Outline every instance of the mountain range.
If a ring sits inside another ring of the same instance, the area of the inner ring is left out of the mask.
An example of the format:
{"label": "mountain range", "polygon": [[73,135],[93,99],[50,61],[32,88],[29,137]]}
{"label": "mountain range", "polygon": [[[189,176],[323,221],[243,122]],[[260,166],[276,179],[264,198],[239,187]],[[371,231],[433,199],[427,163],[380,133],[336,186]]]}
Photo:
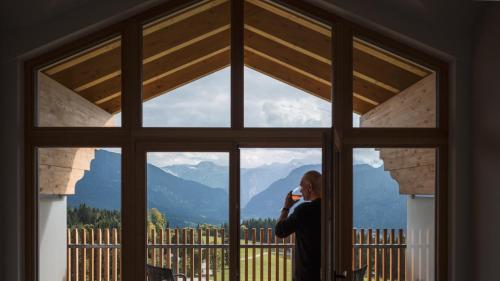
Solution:
{"label": "mountain range", "polygon": [[[201,223],[220,224],[227,221],[229,205],[228,186],[228,168],[207,161],[194,165],[173,165],[160,168],[150,164],[147,165],[147,209],[156,208],[164,213],[172,226],[193,226]],[[354,165],[354,227],[406,228],[406,196],[398,195],[398,185],[382,167],[375,168],[367,164]],[[302,175],[309,170],[321,170],[321,165],[304,165],[296,160],[289,163],[273,164],[241,170],[241,218],[277,218],[286,193],[299,184]],[[68,197],[68,207],[74,207],[84,203],[94,208],[113,209],[120,209],[120,186],[121,179],[120,166],[121,158],[119,154],[103,150],[96,150],[96,155],[92,161],[90,170],[85,172],[84,176],[76,185],[76,194]]]}

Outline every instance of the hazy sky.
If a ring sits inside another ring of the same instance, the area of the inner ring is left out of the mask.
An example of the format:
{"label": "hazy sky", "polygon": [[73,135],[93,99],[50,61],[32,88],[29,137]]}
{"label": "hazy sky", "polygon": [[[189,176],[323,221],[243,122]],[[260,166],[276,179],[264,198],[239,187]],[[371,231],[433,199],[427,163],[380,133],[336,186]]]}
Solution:
{"label": "hazy sky", "polygon": [[[143,108],[143,121],[145,127],[230,127],[230,67],[222,70],[190,83],[144,103]],[[246,127],[331,127],[331,103],[321,99],[251,69],[245,67],[245,76],[244,118]],[[275,162],[288,162],[294,159],[321,159],[320,150],[302,149],[281,149],[255,149],[246,156],[242,155],[241,167],[254,167]],[[228,154],[200,153],[170,153],[168,154],[152,154],[148,155],[148,161],[158,166],[162,166],[174,164],[196,164],[202,161],[211,161],[224,165],[228,164]],[[381,165],[377,152],[372,149],[355,150],[354,160],[355,164],[366,163],[375,166]],[[359,125],[359,115],[353,115],[354,126]],[[120,113],[116,117],[120,121]]]}

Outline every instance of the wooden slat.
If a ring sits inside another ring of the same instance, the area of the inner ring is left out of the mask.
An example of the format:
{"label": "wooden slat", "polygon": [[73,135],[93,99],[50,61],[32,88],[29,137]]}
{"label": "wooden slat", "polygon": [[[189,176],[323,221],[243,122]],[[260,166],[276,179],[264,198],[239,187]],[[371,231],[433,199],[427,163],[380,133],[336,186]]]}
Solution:
{"label": "wooden slat", "polygon": [[[90,255],[89,274],[89,279],[90,281],[94,281],[95,279],[95,250],[96,249],[92,248],[88,251],[90,251]],[[90,245],[94,245],[95,243],[95,234],[94,229],[91,228],[89,231],[90,232],[89,235]]]}
{"label": "wooden slat", "polygon": [[[394,262],[394,256],[393,254],[394,250],[392,246],[389,250],[389,281],[394,281],[393,276],[394,270],[393,266]],[[394,239],[395,230],[391,228],[389,242],[392,245],[394,245],[395,240]]]}
{"label": "wooden slat", "polygon": [[[97,281],[101,281],[102,279],[102,249],[100,248],[97,249],[96,274],[96,279]],[[98,228],[100,229],[97,229],[97,244],[102,245],[103,241],[102,236],[102,229]]]}
{"label": "wooden slat", "polygon": [[[106,281],[110,281],[110,251],[109,247],[106,247],[104,251],[104,280]],[[107,228],[105,230],[105,238],[104,236],[105,242],[104,240],[105,245],[110,245],[110,230],[111,229]]]}
{"label": "wooden slat", "polygon": [[[118,250],[117,248],[113,248],[112,251],[112,280],[114,281],[118,281],[118,262],[119,264],[118,257]],[[119,245],[118,236],[118,232],[116,228],[113,228],[112,231],[112,244],[117,245]]]}
{"label": "wooden slat", "polygon": [[[214,275],[213,280],[216,281],[217,281],[217,271],[218,269],[217,265],[218,261],[218,250],[216,246],[213,251],[214,255]],[[216,228],[214,228],[214,245],[217,245],[218,243],[218,229]]]}
{"label": "wooden slat", "polygon": [[[397,280],[400,281],[401,279],[402,274],[401,270],[402,260],[402,254],[401,247],[398,247],[397,252]],[[403,241],[402,239],[403,233],[402,229],[400,229],[399,228],[397,241],[398,245],[402,245]]]}
{"label": "wooden slat", "polygon": [[[158,265],[157,264],[157,248],[155,247],[153,247],[151,251],[151,264],[154,266]],[[157,240],[156,229],[155,227],[152,227],[151,232],[151,242],[152,244],[156,244]]]}
{"label": "wooden slat", "polygon": [[264,279],[264,246],[263,248],[265,236],[264,235],[264,228],[260,228],[259,238],[260,244],[260,281],[263,281]]}
{"label": "wooden slat", "polygon": [[293,68],[297,69],[312,76],[317,80],[326,84],[331,84],[331,65],[314,59],[302,53],[290,48],[286,48],[282,45],[251,31],[247,30],[245,33],[245,48],[250,48],[256,50],[284,63],[284,65],[288,65]]}
{"label": "wooden slat", "polygon": [[303,54],[306,54],[317,59],[330,60],[330,38],[326,35],[315,32],[301,24],[284,17],[278,16],[274,13],[257,6],[253,3],[245,2],[245,24],[255,29],[263,31],[292,45],[303,50],[308,50]]}
{"label": "wooden slat", "polygon": [[[79,269],[79,260],[80,262],[79,249],[77,248],[75,248],[73,254],[74,252],[73,259],[73,266],[72,264],[73,269],[73,273],[74,281],[78,281],[80,276]],[[73,238],[74,244],[79,244],[79,231],[76,227],[73,231]]]}
{"label": "wooden slat", "polygon": [[[371,256],[372,252],[369,246],[366,250],[366,255],[367,263],[366,261],[367,267],[367,271],[368,281],[370,281],[372,280],[371,275],[372,269]],[[373,242],[372,237],[372,229],[368,229],[367,240],[367,244],[371,246]]]}
{"label": "wooden slat", "polygon": [[386,250],[385,246],[387,243],[387,229],[383,229],[382,236],[382,242],[383,246],[381,250],[382,260],[382,265],[381,263],[382,269],[382,280],[386,281]]}
{"label": "wooden slat", "polygon": [[[167,248],[166,251],[166,266],[167,268],[171,268],[171,252],[170,248]],[[165,244],[169,245],[171,241],[170,228],[167,228],[166,231],[165,235],[166,237]]]}
{"label": "wooden slat", "polygon": [[[245,247],[244,250],[244,272],[245,270],[244,276],[244,280],[247,281],[248,281],[248,247]],[[248,245],[248,230],[246,227],[244,230],[244,245]]]}
{"label": "wooden slat", "polygon": [[256,240],[256,228],[252,228],[252,246],[253,244],[252,251],[252,280],[255,281],[257,280],[256,267],[256,253],[257,249]]}
{"label": "wooden slat", "polygon": [[275,249],[275,280],[279,280],[280,273],[279,270],[279,250],[278,243],[279,245],[279,240],[278,236],[274,235],[275,239],[274,243],[276,244]]}
{"label": "wooden slat", "polygon": [[354,96],[353,97],[353,112],[354,112],[361,115],[369,111],[375,107],[374,105],[358,98]]}
{"label": "wooden slat", "polygon": [[359,238],[359,242],[360,246],[358,250],[358,259],[359,267],[360,267],[364,266],[362,256],[363,258],[363,254],[361,245],[363,244],[364,238],[364,229],[361,229]]}
{"label": "wooden slat", "polygon": [[[223,281],[225,281],[225,249],[223,246],[221,249],[221,270],[222,274],[221,279]],[[223,226],[221,229],[221,244],[224,244],[225,242],[225,230]]]}
{"label": "wooden slat", "polygon": [[312,78],[304,75],[282,65],[277,64],[258,54],[245,50],[245,65],[278,80],[309,93],[328,101],[331,99],[331,87]]}
{"label": "wooden slat", "polygon": [[[164,261],[165,251],[163,247],[162,246],[159,250],[159,266],[162,267],[164,266]],[[159,232],[159,243],[157,244],[164,245],[164,238],[165,240],[164,234],[164,230],[162,227]]]}
{"label": "wooden slat", "polygon": [[[80,273],[81,271],[81,280],[86,281],[87,279],[87,250],[86,248],[82,248],[81,253],[81,268]],[[80,230],[82,231],[81,242],[83,245],[87,244],[87,231],[84,227]]]}
{"label": "wooden slat", "polygon": [[[182,272],[183,274],[187,274],[187,250],[188,249],[184,248],[182,250]],[[184,228],[182,230],[182,244],[184,244],[184,246],[187,242],[187,230],[188,229]]]}
{"label": "wooden slat", "polygon": [[[177,248],[173,250],[174,252],[174,274],[178,274],[179,272],[179,249]],[[180,240],[179,237],[179,235],[180,233],[178,228],[175,228],[174,233],[175,238],[174,243],[176,245],[178,245]]]}
{"label": "wooden slat", "polygon": [[[285,247],[283,247],[283,281],[287,281],[287,253],[288,249]],[[282,239],[283,245],[286,245],[289,238],[287,236],[286,238]]]}
{"label": "wooden slat", "polygon": [[355,270],[356,268],[356,263],[355,250],[356,238],[357,231],[356,229],[352,229],[352,246],[353,244],[352,250],[352,254],[351,252],[352,257],[351,266],[351,270]]}
{"label": "wooden slat", "polygon": [[[72,279],[72,268],[71,263],[72,265],[71,249],[69,246],[67,249],[67,263],[66,276],[66,280],[71,281]],[[72,244],[71,233],[71,231],[68,227],[67,232],[67,243],[68,245]]]}
{"label": "wooden slat", "polygon": [[[268,247],[268,279],[266,280],[271,281],[271,258],[272,258],[271,254],[272,250],[271,247]],[[267,230],[267,244],[271,244],[272,242],[272,230],[273,229],[269,228]]]}
{"label": "wooden slat", "polygon": [[400,91],[405,89],[421,79],[421,77],[380,59],[355,48],[353,50],[353,70],[364,74],[378,81],[380,81],[393,87]]}
{"label": "wooden slat", "polygon": [[[209,280],[210,274],[210,261],[209,263],[210,257],[210,250],[207,246],[205,250],[206,256],[205,254],[206,260],[206,280]],[[208,245],[210,240],[210,231],[208,227],[205,230],[205,244]]]}
{"label": "wooden slat", "polygon": [[[195,264],[194,266],[195,255],[194,246],[192,246],[190,249],[190,270],[189,279],[190,277],[192,281],[193,280],[195,275]],[[196,244],[195,243],[194,238],[194,230],[195,229],[191,228],[189,230],[189,243],[192,245]]]}
{"label": "wooden slat", "polygon": [[202,245],[201,247],[202,241],[202,230],[203,229],[199,228],[197,230],[197,241],[198,245],[200,245],[198,249],[198,280],[202,280]]}

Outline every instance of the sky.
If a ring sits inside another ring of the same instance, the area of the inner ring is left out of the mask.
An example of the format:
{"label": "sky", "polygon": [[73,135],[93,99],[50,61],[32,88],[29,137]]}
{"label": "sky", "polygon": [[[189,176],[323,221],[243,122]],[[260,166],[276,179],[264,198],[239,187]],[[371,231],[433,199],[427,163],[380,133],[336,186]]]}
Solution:
{"label": "sky", "polygon": [[[244,117],[245,127],[331,127],[331,103],[253,70],[245,67],[244,78]],[[168,93],[143,103],[143,126],[148,127],[230,127],[230,69],[229,67],[178,88]],[[319,150],[297,149],[281,149],[257,149],[241,162],[242,167],[253,167],[278,162],[282,163],[297,159],[322,159],[316,157]],[[175,164],[196,164],[202,161],[210,161],[220,164],[228,163],[227,155],[210,153],[191,153],[157,154],[148,155],[148,161],[158,166],[163,166]],[[381,162],[376,151],[372,149],[356,149],[354,156],[354,164],[366,163],[375,166],[380,166]],[[353,114],[353,126],[359,126],[359,115]],[[121,123],[121,115],[117,114],[117,124]]]}

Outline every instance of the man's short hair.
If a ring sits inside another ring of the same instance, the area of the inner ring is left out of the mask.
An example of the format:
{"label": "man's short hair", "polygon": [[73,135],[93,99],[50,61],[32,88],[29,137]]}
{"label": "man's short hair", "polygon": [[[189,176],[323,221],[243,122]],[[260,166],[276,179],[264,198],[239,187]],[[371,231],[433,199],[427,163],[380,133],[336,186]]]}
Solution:
{"label": "man's short hair", "polygon": [[319,172],[314,170],[310,170],[303,175],[302,179],[306,182],[311,184],[313,189],[316,194],[320,194],[321,192],[322,180],[322,176]]}

